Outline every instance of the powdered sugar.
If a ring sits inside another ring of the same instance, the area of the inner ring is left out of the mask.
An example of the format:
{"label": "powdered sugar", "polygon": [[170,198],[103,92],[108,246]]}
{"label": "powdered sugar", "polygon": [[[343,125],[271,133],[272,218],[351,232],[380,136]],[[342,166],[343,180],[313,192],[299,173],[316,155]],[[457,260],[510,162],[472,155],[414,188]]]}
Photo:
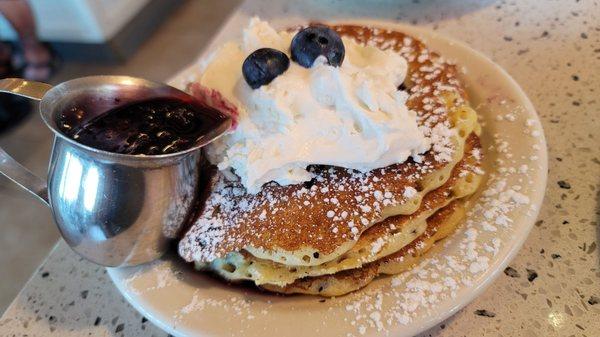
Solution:
{"label": "powdered sugar", "polygon": [[376,240],[376,241],[372,243],[371,248],[371,254],[374,255],[375,255],[380,252],[383,247],[385,243],[385,240],[381,237]]}
{"label": "powdered sugar", "polygon": [[404,189],[403,195],[404,197],[409,199],[412,198],[417,195],[417,190],[414,188],[409,186]]}
{"label": "powdered sugar", "polygon": [[[503,169],[491,174],[486,187],[481,196],[469,211],[462,233],[449,238],[444,244],[445,248],[452,246],[458,247],[457,254],[433,257],[425,260],[411,270],[393,278],[389,287],[384,287],[383,293],[391,308],[384,313],[383,320],[390,326],[398,324],[408,324],[414,319],[416,314],[429,311],[442,301],[456,296],[462,287],[471,287],[479,275],[490,267],[491,258],[499,253],[503,246],[500,236],[496,233],[501,230],[511,230],[514,215],[530,210],[530,201],[521,185],[514,183],[514,175],[519,174],[521,182],[531,170],[517,169],[511,165],[516,161],[506,154],[511,153],[510,144],[500,135],[496,135],[494,147],[499,155],[498,161]],[[352,309],[359,319],[356,324],[367,321],[369,310],[364,299],[370,295],[366,294],[345,307]],[[489,232],[494,233],[490,238]]]}
{"label": "powdered sugar", "polygon": [[[194,314],[207,309],[211,310],[215,310],[215,308],[220,308],[232,315],[242,319],[251,320],[255,318],[256,313],[253,313],[252,308],[248,302],[241,298],[236,297],[232,297],[228,299],[217,300],[213,298],[204,298],[200,296],[200,291],[196,290],[193,295],[190,302],[186,305],[182,307],[174,317],[177,322],[187,315]],[[263,310],[260,315],[266,315],[269,311]]]}

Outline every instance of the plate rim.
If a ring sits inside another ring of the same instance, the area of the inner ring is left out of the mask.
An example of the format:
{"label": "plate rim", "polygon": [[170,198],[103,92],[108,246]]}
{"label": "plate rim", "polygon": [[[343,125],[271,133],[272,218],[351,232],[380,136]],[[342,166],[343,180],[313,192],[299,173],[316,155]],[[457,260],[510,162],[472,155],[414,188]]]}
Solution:
{"label": "plate rim", "polygon": [[[503,68],[484,54],[473,48],[464,42],[440,33],[428,28],[388,20],[366,19],[327,20],[331,24],[353,24],[369,26],[384,29],[392,29],[407,33],[425,42],[429,39],[443,40],[454,48],[462,49],[483,61],[502,77],[519,98],[518,102],[538,123],[541,133],[538,141],[541,147],[536,169],[538,178],[541,182],[537,188],[529,193],[530,206],[535,206],[531,215],[528,215],[526,223],[519,223],[520,226],[526,225],[522,230],[523,235],[515,236],[510,242],[510,247],[505,255],[498,258],[494,257],[486,270],[483,274],[482,281],[471,287],[465,296],[450,298],[443,301],[451,303],[450,309],[429,314],[418,324],[413,324],[404,326],[396,325],[389,329],[390,334],[395,332],[398,326],[403,328],[403,334],[410,336],[427,331],[436,325],[454,315],[482,294],[500,276],[501,272],[517,255],[521,250],[531,231],[542,207],[547,186],[548,172],[548,150],[542,123],[535,107],[525,92],[514,78]],[[181,330],[177,330],[165,320],[156,317],[152,309],[144,307],[142,301],[135,299],[127,288],[124,280],[119,277],[117,268],[107,268],[109,277],[127,301],[138,311],[159,327],[168,333],[175,336],[186,336]],[[215,43],[233,16],[231,15],[209,41],[206,48],[202,50],[194,62],[183,68],[166,82],[175,83],[182,80],[189,75],[190,71],[198,66],[198,62],[210,53]]]}

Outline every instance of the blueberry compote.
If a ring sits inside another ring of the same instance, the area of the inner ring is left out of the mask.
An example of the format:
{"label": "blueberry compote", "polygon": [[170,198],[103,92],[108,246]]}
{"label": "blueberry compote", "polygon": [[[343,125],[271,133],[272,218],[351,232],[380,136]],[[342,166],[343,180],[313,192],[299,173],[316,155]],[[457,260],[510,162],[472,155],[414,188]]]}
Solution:
{"label": "blueberry compote", "polygon": [[77,119],[85,112],[76,107],[72,108],[60,117],[59,125],[62,132],[79,143],[98,149],[115,153],[135,155],[157,155],[173,153],[189,149],[218,123],[214,116],[223,116],[220,112],[215,109],[205,106],[198,106],[175,99],[161,98],[132,103],[109,111],[82,123],[78,126],[73,126],[73,115]]}

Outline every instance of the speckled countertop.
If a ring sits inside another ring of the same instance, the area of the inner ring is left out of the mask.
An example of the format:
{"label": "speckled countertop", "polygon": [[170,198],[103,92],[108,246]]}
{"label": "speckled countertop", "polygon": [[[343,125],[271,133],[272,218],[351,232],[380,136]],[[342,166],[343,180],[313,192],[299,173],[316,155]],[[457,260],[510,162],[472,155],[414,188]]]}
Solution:
{"label": "speckled countertop", "polygon": [[[399,20],[435,29],[444,34],[463,41],[492,58],[513,76],[532,100],[542,120],[549,146],[549,178],[545,201],[539,219],[519,255],[485,293],[457,314],[422,336],[598,336],[600,332],[600,250],[597,246],[600,236],[600,137],[596,133],[600,128],[600,3],[592,1],[419,1],[388,2],[379,0],[376,6],[358,9],[357,1],[345,2],[343,12],[345,16],[359,15]],[[0,336],[162,336],[166,335],[130,307],[109,280],[104,269],[83,261],[61,241],[0,319]],[[339,6],[339,1],[327,6]]]}

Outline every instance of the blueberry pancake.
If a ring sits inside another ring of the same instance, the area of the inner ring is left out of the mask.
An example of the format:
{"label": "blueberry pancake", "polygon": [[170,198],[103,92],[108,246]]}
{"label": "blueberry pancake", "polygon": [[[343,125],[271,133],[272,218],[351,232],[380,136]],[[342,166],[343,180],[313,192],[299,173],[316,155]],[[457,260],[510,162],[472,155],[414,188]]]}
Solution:
{"label": "blueberry pancake", "polygon": [[[189,84],[188,91],[211,105],[235,117],[236,125],[230,132],[209,146],[206,152],[214,170],[207,200],[179,244],[179,255],[201,270],[211,271],[230,281],[249,280],[268,290],[287,293],[296,292],[334,296],[358,289],[379,274],[402,269],[389,267],[393,256],[428,235],[429,224],[455,221],[466,200],[477,188],[482,177],[477,113],[470,108],[456,68],[417,40],[400,32],[351,25],[331,26],[315,24],[292,31],[277,31],[264,21],[253,18],[239,40],[226,43],[201,64],[201,76]],[[328,286],[316,286],[328,278]]]}

